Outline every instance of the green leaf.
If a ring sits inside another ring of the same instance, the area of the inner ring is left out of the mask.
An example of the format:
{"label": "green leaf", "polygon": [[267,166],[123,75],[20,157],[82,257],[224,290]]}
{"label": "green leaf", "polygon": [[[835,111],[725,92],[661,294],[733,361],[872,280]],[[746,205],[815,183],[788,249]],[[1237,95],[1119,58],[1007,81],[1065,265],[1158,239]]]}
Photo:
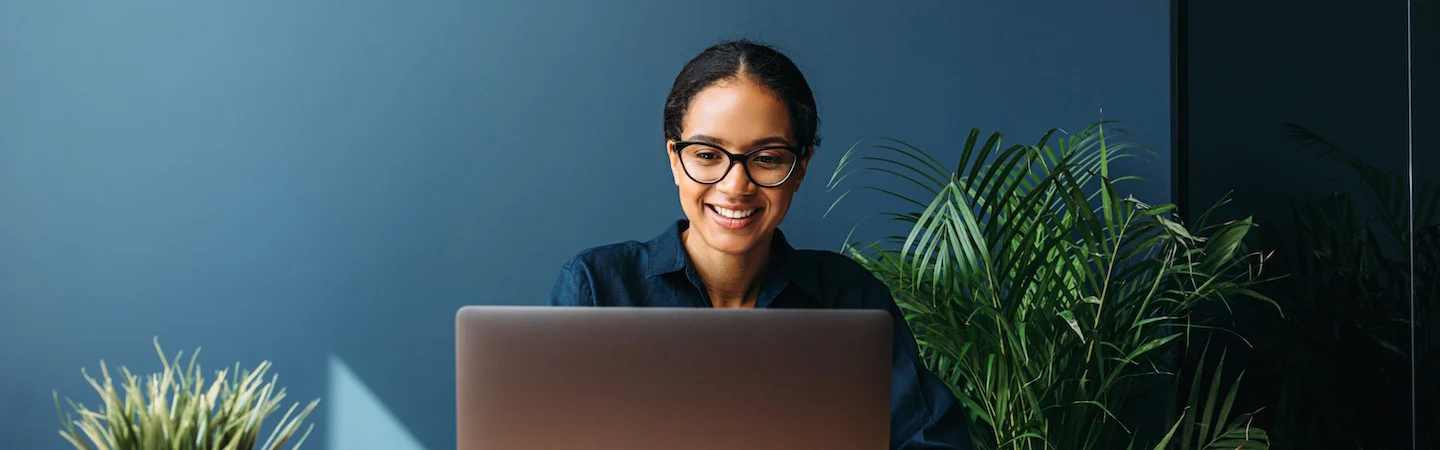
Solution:
{"label": "green leaf", "polygon": [[1180,428],[1183,423],[1183,419],[1185,412],[1182,412],[1182,420],[1175,421],[1175,423],[1154,448],[1154,450],[1164,450],[1169,448],[1169,443],[1173,438],[1176,431]]}
{"label": "green leaf", "polygon": [[[977,448],[1116,448],[1134,444],[1134,436],[1111,412],[1133,407],[1144,378],[1158,375],[1154,362],[1169,345],[1203,327],[1183,323],[1199,305],[1213,303],[1228,307],[1231,301],[1266,301],[1257,291],[1259,258],[1231,246],[1224,227],[1189,227],[1169,218],[1175,205],[1155,205],[1121,194],[1121,184],[1138,178],[1111,170],[1111,163],[1144,150],[1120,139],[1107,121],[1051,141],[1052,129],[1035,145],[1001,146],[1001,134],[971,129],[952,172],[930,178],[932,157],[909,145],[878,145],[842,157],[844,171],[878,173],[897,186],[879,184],[865,188],[899,198],[917,185],[937,185],[930,198],[909,198],[896,210],[874,212],[906,230],[852,243],[856,230],[846,237],[845,252],[886,284],[913,331],[924,363],[962,400]],[[1166,445],[1204,445],[1199,438],[1230,437],[1229,431],[1202,422],[1195,406],[1170,427]],[[1206,409],[1211,417],[1229,417],[1234,404]],[[1239,234],[1244,228],[1232,224],[1230,233]]]}
{"label": "green leaf", "polygon": [[1061,311],[1056,314],[1066,321],[1066,322],[1079,338],[1080,338],[1083,343],[1085,339],[1084,333],[1082,332],[1078,323],[1075,319],[1073,313],[1067,310],[1068,311]]}
{"label": "green leaf", "polygon": [[1205,247],[1204,259],[1201,264],[1201,271],[1205,273],[1212,273],[1228,262],[1232,261],[1244,238],[1254,224],[1248,219],[1243,219],[1226,225],[1212,237]]}
{"label": "green leaf", "polygon": [[[265,375],[271,365],[267,360],[252,371],[245,371],[242,381],[238,363],[233,372],[221,369],[207,389],[203,374],[195,363],[198,350],[192,357],[189,368],[181,369],[179,355],[172,361],[166,358],[156,338],[154,345],[164,368],[161,372],[138,376],[124,367],[119,368],[119,387],[108,366],[101,362],[101,380],[90,377],[83,368],[82,373],[100,397],[102,406],[98,413],[67,399],[79,419],[62,414],[61,437],[78,449],[150,450],[157,449],[193,450],[219,448],[254,448],[266,417],[277,411],[286,395],[276,384],[278,377],[272,374],[266,382]],[[279,444],[288,441],[313,411],[317,400],[297,414],[294,406],[275,425],[270,437]],[[54,393],[58,412],[60,395]],[[304,442],[303,436],[292,449]]]}

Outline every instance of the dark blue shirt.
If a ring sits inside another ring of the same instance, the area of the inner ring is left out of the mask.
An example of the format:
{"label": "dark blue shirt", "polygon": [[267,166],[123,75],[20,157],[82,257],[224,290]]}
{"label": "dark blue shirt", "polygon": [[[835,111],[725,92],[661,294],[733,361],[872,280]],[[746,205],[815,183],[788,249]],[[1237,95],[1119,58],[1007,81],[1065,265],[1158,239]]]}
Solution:
{"label": "dark blue shirt", "polygon": [[[840,254],[824,251],[796,250],[789,245],[778,229],[772,239],[771,264],[764,277],[755,308],[885,309],[894,317],[892,396],[891,448],[895,450],[958,450],[971,448],[963,408],[942,381],[923,366],[913,335],[885,285],[856,262]],[[649,242],[631,241],[592,248],[581,252],[564,266],[550,296],[549,303],[555,306],[615,306],[712,307],[708,295],[682,243],[680,234],[689,224],[681,219]]]}

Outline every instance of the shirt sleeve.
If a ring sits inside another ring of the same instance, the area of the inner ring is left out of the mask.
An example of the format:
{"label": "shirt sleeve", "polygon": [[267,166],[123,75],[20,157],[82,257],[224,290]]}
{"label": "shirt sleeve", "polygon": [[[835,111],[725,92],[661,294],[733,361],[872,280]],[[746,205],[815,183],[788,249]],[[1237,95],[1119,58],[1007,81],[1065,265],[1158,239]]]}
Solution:
{"label": "shirt sleeve", "polygon": [[589,272],[582,261],[577,257],[563,266],[552,288],[547,304],[551,306],[596,306],[595,299]]}
{"label": "shirt sleeve", "polygon": [[891,450],[971,450],[967,418],[963,407],[944,382],[926,368],[919,354],[917,343],[902,313],[896,304],[888,287],[872,276],[868,302],[888,310],[894,319],[893,352]]}

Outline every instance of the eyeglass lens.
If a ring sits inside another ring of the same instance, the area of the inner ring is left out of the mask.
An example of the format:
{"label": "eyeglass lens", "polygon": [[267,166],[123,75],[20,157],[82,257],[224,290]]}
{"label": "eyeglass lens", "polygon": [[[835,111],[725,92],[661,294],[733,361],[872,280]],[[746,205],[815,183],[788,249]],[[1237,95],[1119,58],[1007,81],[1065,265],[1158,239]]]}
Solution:
{"label": "eyeglass lens", "polygon": [[[681,161],[687,174],[697,182],[707,184],[717,182],[726,175],[733,165],[732,160],[724,150],[703,144],[692,144],[684,147],[680,152]],[[759,185],[770,187],[783,183],[789,176],[797,160],[796,155],[788,149],[782,148],[756,150],[745,157],[744,164],[752,181]]]}

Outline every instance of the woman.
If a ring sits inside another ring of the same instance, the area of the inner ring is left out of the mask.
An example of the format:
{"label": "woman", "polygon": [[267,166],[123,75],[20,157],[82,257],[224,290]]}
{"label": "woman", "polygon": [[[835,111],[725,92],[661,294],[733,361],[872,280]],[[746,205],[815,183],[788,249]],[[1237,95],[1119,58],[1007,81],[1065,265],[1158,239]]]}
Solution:
{"label": "woman", "polygon": [[550,304],[560,306],[646,306],[740,308],[865,308],[889,310],[895,319],[892,401],[891,449],[970,449],[963,410],[947,387],[922,365],[914,339],[886,286],[853,260],[832,252],[795,250],[778,229],[807,172],[808,164],[819,141],[816,104],[806,79],[792,61],[772,48],[743,40],[714,45],[691,60],[677,77],[666,102],[663,115],[666,150],[685,216],[649,242],[625,242],[584,250],[564,266],[551,295]]}

